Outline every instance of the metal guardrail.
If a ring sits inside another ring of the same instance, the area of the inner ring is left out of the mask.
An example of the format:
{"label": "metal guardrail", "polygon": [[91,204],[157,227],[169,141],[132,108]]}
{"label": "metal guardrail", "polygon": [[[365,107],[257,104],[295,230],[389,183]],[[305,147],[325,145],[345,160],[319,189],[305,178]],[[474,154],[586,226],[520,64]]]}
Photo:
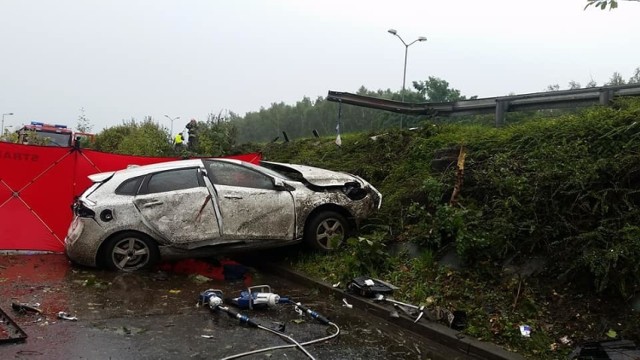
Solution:
{"label": "metal guardrail", "polygon": [[516,111],[567,108],[573,108],[598,104],[608,105],[614,97],[625,96],[640,96],[640,84],[629,84],[631,85],[596,87],[580,89],[533,93],[450,102],[438,103],[408,103],[354,94],[345,92],[329,91],[327,100],[341,103],[411,115],[442,116],[453,116],[495,113],[496,127],[504,124],[506,113]]}

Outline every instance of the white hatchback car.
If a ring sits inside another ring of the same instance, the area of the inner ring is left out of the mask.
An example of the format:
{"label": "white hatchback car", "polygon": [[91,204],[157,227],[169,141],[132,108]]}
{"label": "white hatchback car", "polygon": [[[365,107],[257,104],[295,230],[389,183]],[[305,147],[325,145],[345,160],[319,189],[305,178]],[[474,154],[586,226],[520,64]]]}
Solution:
{"label": "white hatchback car", "polygon": [[65,252],[74,263],[90,266],[104,266],[115,270],[132,271],[149,267],[160,259],[210,256],[224,253],[281,246],[304,241],[315,248],[327,251],[337,248],[357,229],[360,221],[368,217],[380,208],[382,195],[371,185],[358,176],[307,166],[262,161],[260,166],[238,160],[226,159],[192,159],[161,163],[90,175],[93,184],[73,203],[74,217],[65,240]]}

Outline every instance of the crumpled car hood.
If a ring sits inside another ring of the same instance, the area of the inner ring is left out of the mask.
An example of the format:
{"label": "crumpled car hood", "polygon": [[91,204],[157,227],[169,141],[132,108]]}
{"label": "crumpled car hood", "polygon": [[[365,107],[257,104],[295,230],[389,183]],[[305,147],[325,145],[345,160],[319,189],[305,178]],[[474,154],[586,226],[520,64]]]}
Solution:
{"label": "crumpled car hood", "polygon": [[[262,161],[261,163],[276,171],[280,168],[299,173],[303,178],[311,184],[317,186],[341,186],[349,182],[355,182],[353,181],[361,182],[358,177],[346,173],[328,170],[310,166],[294,164],[279,163],[275,162]],[[276,165],[274,167],[268,165]]]}

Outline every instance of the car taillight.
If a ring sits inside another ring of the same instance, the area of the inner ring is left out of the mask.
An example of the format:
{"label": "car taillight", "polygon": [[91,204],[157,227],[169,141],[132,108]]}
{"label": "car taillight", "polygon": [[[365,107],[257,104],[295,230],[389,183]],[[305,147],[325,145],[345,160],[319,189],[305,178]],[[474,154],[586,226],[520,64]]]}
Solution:
{"label": "car taillight", "polygon": [[77,201],[73,206],[74,213],[78,216],[81,217],[90,218],[94,218],[95,216],[95,212],[84,205],[81,201]]}

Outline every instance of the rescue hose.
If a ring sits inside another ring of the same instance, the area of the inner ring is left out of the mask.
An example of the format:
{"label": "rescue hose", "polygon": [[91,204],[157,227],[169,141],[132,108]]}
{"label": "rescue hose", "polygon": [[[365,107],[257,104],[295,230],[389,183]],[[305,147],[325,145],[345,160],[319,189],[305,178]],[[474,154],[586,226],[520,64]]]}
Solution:
{"label": "rescue hose", "polygon": [[[245,315],[239,313],[227,307],[219,306],[217,308],[225,312],[232,318],[236,318],[240,320],[240,323],[245,323],[250,326],[254,327],[270,332],[279,336],[287,340],[292,343],[289,347],[296,347],[300,349],[308,358],[312,360],[316,360],[302,345],[291,337],[287,335],[268,328],[264,326],[257,323]],[[223,359],[233,359],[249,355],[246,353],[241,354],[233,355]],[[261,351],[268,351],[272,348],[267,348]]]}
{"label": "rescue hose", "polygon": [[[276,350],[295,347],[297,345],[291,344],[285,345],[275,346],[259,349],[238,354],[223,358],[222,360],[229,360],[256,354],[263,352]],[[308,341],[306,342],[299,343],[300,346],[305,346],[329,340],[339,335],[340,331],[339,327],[334,323],[330,322],[329,324],[336,328],[336,332],[335,333],[325,337]],[[269,329],[267,330],[274,331]]]}
{"label": "rescue hose", "polygon": [[289,300],[289,303],[292,304],[302,312],[307,314],[313,318],[326,325],[330,325],[336,328],[336,332],[328,336],[316,339],[301,343],[299,343],[286,335],[260,325],[258,327],[265,330],[287,339],[292,342],[292,344],[268,347],[254,350],[238,354],[223,358],[222,360],[229,360],[269,351],[288,348],[297,347],[303,351],[309,358],[314,359],[312,355],[307,352],[303,347],[309,345],[329,340],[339,335],[340,331],[339,327],[334,323],[329,321],[327,318],[299,303]]}

